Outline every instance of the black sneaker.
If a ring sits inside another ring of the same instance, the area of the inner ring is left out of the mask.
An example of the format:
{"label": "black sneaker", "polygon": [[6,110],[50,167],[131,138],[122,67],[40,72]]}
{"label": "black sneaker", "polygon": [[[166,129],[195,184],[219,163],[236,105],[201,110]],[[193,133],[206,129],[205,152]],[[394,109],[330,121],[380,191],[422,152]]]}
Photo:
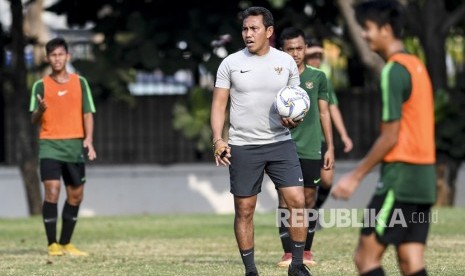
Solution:
{"label": "black sneaker", "polygon": [[246,273],[245,276],[259,276],[258,272],[256,271],[253,271]]}
{"label": "black sneaker", "polygon": [[292,263],[289,267],[288,272],[288,276],[312,276],[309,269],[306,265],[302,264],[296,266],[292,266]]}

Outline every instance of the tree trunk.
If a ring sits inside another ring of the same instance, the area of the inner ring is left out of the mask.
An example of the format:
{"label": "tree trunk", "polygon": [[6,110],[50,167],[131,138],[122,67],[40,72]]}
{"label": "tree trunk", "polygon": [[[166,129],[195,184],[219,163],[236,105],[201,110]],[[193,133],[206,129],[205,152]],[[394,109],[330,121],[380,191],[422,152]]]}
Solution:
{"label": "tree trunk", "polygon": [[337,0],[337,4],[347,26],[348,31],[352,41],[362,62],[368,70],[371,75],[373,80],[375,81],[379,80],[381,71],[384,64],[384,62],[381,57],[372,51],[371,50],[366,42],[361,35],[362,30],[360,26],[357,22],[354,13],[353,4],[353,0]]}
{"label": "tree trunk", "polygon": [[45,58],[45,54],[44,47],[46,43],[50,38],[50,35],[47,27],[46,27],[42,18],[43,8],[43,4],[44,0],[36,0],[31,3],[30,2],[27,8],[27,11],[24,16],[24,34],[28,37],[35,39],[34,48],[34,64],[39,65],[44,62]]}
{"label": "tree trunk", "polygon": [[462,162],[459,160],[452,159],[444,156],[439,159],[436,166],[437,178],[437,195],[436,206],[454,206],[455,202],[456,189],[456,185],[458,173]]}
{"label": "tree trunk", "polygon": [[38,163],[34,145],[35,143],[34,134],[27,108],[29,96],[28,90],[26,82],[27,72],[24,59],[24,52],[25,40],[23,32],[23,8],[21,0],[10,0],[11,4],[12,24],[11,28],[12,38],[12,50],[13,88],[16,94],[12,99],[15,113],[14,116],[17,129],[16,138],[16,145],[15,150],[18,156],[19,167],[27,195],[27,202],[30,215],[36,215],[41,214],[41,208],[42,202],[40,190],[40,183],[38,175]]}
{"label": "tree trunk", "polygon": [[[5,54],[0,54],[0,163],[4,163],[6,158],[5,155],[5,114],[6,116],[5,109],[6,105],[5,104],[5,90],[4,85],[6,80],[5,73]],[[5,35],[2,29],[0,23],[0,49],[1,53],[4,53],[5,45]]]}
{"label": "tree trunk", "polygon": [[448,33],[441,31],[442,24],[447,15],[444,2],[435,0],[427,0],[422,13],[423,24],[422,33],[420,36],[421,43],[424,49],[426,60],[426,66],[431,78],[434,90],[435,92],[439,89],[447,89],[447,72],[446,67],[445,44],[446,37]]}

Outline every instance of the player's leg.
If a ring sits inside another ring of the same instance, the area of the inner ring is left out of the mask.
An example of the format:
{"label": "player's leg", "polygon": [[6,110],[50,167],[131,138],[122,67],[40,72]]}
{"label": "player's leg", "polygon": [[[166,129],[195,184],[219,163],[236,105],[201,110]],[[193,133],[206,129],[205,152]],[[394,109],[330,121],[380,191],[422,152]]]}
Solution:
{"label": "player's leg", "polygon": [[254,237],[253,218],[256,205],[257,195],[261,190],[261,184],[263,180],[265,163],[262,152],[262,147],[250,146],[238,146],[230,145],[232,154],[230,159],[231,163],[229,167],[231,192],[234,196],[235,211],[234,228],[237,243],[245,269],[246,275],[258,275],[257,269],[255,265],[254,256]]}
{"label": "player's leg", "polygon": [[408,229],[403,237],[402,242],[396,247],[399,266],[402,274],[405,275],[411,275],[420,276],[427,275],[425,267],[424,256],[425,246],[429,230],[430,222],[429,220],[430,216],[430,210],[431,206],[428,204],[403,204],[402,208],[404,217],[407,224],[407,229]]}
{"label": "player's leg", "polygon": [[318,211],[315,207],[316,198],[318,189],[318,185],[320,185],[321,178],[320,173],[320,169],[322,165],[322,160],[318,160],[300,159],[301,168],[304,180],[305,208],[309,214],[308,216],[309,222],[307,232],[306,242],[304,252],[304,264],[310,266],[317,265],[313,257],[312,248],[316,227],[318,220]]}
{"label": "player's leg", "polygon": [[318,192],[315,205],[315,209],[320,209],[326,201],[329,195],[332,186],[334,175],[334,168],[330,169],[325,169],[321,168],[320,172],[321,178],[321,184],[318,188]]}
{"label": "player's leg", "polygon": [[86,256],[89,254],[75,248],[71,243],[72,236],[78,220],[79,207],[83,199],[83,195],[85,179],[85,167],[84,163],[66,163],[63,172],[63,177],[65,184],[67,197],[62,212],[62,229],[59,243],[63,245],[64,251],[68,254],[76,256]]}
{"label": "player's leg", "polygon": [[234,196],[235,211],[234,228],[235,235],[236,239],[245,268],[246,273],[252,273],[257,271],[254,260],[254,231],[253,220],[257,197],[256,195],[248,197],[244,197]]}
{"label": "player's leg", "polygon": [[[320,209],[327,199],[329,195],[332,186],[334,175],[334,167],[330,169],[325,169],[323,168],[323,164],[324,160],[322,160],[320,172],[320,180],[321,180],[319,184],[317,198],[316,197],[315,209]],[[323,156],[327,149],[327,143],[323,142],[321,148],[321,152]]]}
{"label": "player's leg", "polygon": [[289,222],[289,233],[291,241],[291,246],[292,260],[289,266],[288,275],[311,275],[303,262],[303,258],[307,234],[308,225],[307,214],[304,207],[304,203],[305,201],[303,187],[297,186],[290,186],[286,187],[280,187],[284,199],[290,211]]}
{"label": "player's leg", "polygon": [[365,276],[380,276],[385,275],[383,270],[381,264],[382,257],[386,249],[386,245],[380,243],[377,239],[376,235],[373,231],[371,234],[367,235],[362,234],[359,239],[358,245],[354,255],[354,261],[358,270],[359,274]]}
{"label": "player's leg", "polygon": [[428,275],[425,268],[424,255],[425,246],[421,243],[401,243],[397,248],[397,255],[398,259],[399,267],[401,271],[402,275],[412,275],[419,276]]}
{"label": "player's leg", "polygon": [[[279,235],[284,253],[277,265],[280,267],[288,267],[292,260],[292,254],[291,241],[289,233],[289,226],[285,223],[280,221],[278,227],[279,231]],[[277,190],[278,198],[278,217],[285,217],[289,214],[289,210],[279,189]]]}
{"label": "player's leg", "polygon": [[270,178],[281,193],[286,204],[289,209],[289,234],[291,239],[292,259],[288,272],[289,275],[310,275],[303,263],[303,253],[306,239],[307,225],[306,214],[304,209],[305,205],[305,199],[303,187],[303,178],[302,173],[294,142],[291,140],[275,143],[270,146],[264,154],[268,161],[265,169]]}
{"label": "player's leg", "polygon": [[[392,215],[394,207],[392,202],[388,199],[392,198],[387,193],[378,195],[374,195],[369,203],[365,213],[363,222],[364,226],[361,231],[359,242],[354,255],[354,261],[360,275],[371,276],[378,276],[385,275],[383,270],[381,261],[388,244],[398,235],[398,232],[386,226],[386,221],[388,221]],[[383,210],[389,216],[380,216],[380,211]]]}
{"label": "player's leg", "polygon": [[60,180],[61,176],[61,162],[50,159],[40,159],[40,170],[41,180],[44,186],[44,200],[42,210],[43,221],[48,243],[48,254],[52,256],[59,256],[64,254],[57,242],[56,233],[58,214],[58,209],[57,205],[59,199],[61,184]]}
{"label": "player's leg", "polygon": [[318,210],[314,208],[317,191],[317,187],[304,187],[305,201],[305,208],[308,213],[308,226],[307,230],[306,241],[304,249],[304,254],[303,259],[305,264],[309,266],[313,266],[317,264],[314,260],[312,249],[313,242],[315,234],[317,222],[319,217],[318,214]]}

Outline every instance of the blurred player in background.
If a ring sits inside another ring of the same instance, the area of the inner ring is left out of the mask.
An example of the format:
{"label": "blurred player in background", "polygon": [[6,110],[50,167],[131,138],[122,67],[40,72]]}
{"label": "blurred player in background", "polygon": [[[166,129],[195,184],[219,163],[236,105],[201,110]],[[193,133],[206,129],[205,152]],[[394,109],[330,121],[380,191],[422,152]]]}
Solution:
{"label": "blurred player in background", "polygon": [[[328,102],[327,79],[324,73],[320,70],[310,67],[305,64],[305,55],[306,45],[304,33],[301,29],[290,27],[283,30],[280,36],[281,49],[292,57],[296,63],[300,74],[300,87],[308,93],[311,102],[310,109],[298,127],[291,129],[292,138],[296,144],[304,181],[305,208],[310,209],[314,208],[318,186],[320,185],[321,179],[320,170],[332,170],[334,162],[334,153],[332,127]],[[305,247],[304,252],[304,264],[311,266],[316,264],[311,249],[313,241],[315,228],[317,221],[317,217],[310,218]],[[279,233],[283,248],[284,254],[278,264],[281,267],[287,267],[291,261],[292,255],[288,228],[282,224],[279,229]],[[280,191],[278,189],[278,194],[279,202],[278,211],[283,212],[288,208],[284,200]],[[322,139],[326,141],[326,144],[322,145]]]}
{"label": "blurred player in background", "polygon": [[[344,145],[344,152],[347,153],[353,149],[353,143],[347,132],[342,115],[338,106],[339,102],[329,77],[328,78],[328,83],[327,87],[329,98],[329,109],[332,121]],[[305,52],[305,63],[315,68],[320,68],[324,57],[324,50],[320,41],[307,37],[307,42],[308,46]],[[318,188],[318,193],[315,208],[318,209],[322,207],[328,196],[333,182],[334,172],[334,168],[330,169],[321,169],[321,184]]]}
{"label": "blurred player in background", "polygon": [[381,73],[382,112],[381,133],[368,153],[353,170],[341,177],[331,192],[335,198],[346,199],[350,197],[363,179],[377,164],[381,163],[380,179],[367,209],[375,210],[379,219],[362,229],[354,259],[360,275],[380,276],[385,274],[381,262],[388,245],[394,245],[401,275],[426,276],[427,272],[425,266],[424,255],[430,223],[428,219],[422,220],[415,219],[419,217],[429,218],[431,206],[435,203],[436,195],[434,115],[433,88],[426,68],[419,58],[406,52],[401,37],[403,24],[402,9],[397,1],[389,0],[364,1],[355,6],[356,19],[363,28],[362,34],[371,49],[387,61]]}

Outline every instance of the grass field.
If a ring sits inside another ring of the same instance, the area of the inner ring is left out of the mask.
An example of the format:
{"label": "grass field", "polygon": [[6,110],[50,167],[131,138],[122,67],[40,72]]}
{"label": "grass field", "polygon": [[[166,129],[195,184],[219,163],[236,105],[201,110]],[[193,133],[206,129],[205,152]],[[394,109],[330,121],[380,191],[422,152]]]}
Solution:
{"label": "grass field", "polygon": [[[162,216],[152,216],[99,217],[89,218],[80,218],[73,241],[78,247],[91,253],[91,257],[48,257],[46,253],[46,243],[41,218],[37,217],[22,219],[0,219],[0,275],[167,275],[243,275],[243,268],[232,229],[233,215],[184,215]],[[455,208],[438,209],[438,222],[432,225],[426,257],[429,275],[465,275],[465,209]],[[328,228],[317,232],[313,247],[317,266],[311,268],[313,275],[357,275],[352,260],[352,253],[357,241],[359,228]],[[273,214],[255,214],[255,257],[257,266],[261,275],[287,275],[287,271],[275,266],[282,254],[277,228],[274,225],[275,219]],[[388,275],[398,275],[393,248],[389,248],[384,260],[384,268]]]}

